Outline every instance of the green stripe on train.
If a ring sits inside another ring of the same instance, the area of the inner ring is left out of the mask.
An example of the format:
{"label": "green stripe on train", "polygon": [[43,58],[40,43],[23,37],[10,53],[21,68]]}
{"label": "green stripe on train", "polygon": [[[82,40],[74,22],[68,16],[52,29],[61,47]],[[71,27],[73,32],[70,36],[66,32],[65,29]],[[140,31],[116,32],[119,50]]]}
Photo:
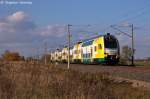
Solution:
{"label": "green stripe on train", "polygon": [[105,61],[105,59],[103,58],[96,58],[92,60],[90,59],[83,59],[83,61],[81,61],[85,64],[98,63],[104,63]]}
{"label": "green stripe on train", "polygon": [[90,64],[91,63],[91,59],[83,59],[83,63],[86,64]]}
{"label": "green stripe on train", "polygon": [[97,58],[93,59],[94,62],[99,63],[104,63],[105,61],[105,59],[103,58]]}

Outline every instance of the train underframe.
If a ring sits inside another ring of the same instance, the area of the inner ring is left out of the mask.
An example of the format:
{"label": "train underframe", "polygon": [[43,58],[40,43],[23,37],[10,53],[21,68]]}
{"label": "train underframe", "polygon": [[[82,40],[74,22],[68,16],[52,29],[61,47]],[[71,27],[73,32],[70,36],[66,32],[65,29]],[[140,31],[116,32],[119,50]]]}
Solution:
{"label": "train underframe", "polygon": [[[107,57],[103,58],[96,58],[90,59],[92,58],[87,59],[89,58],[77,59],[70,59],[70,63],[75,64],[103,64],[114,65],[119,63],[119,57],[118,57],[115,55],[108,55]],[[62,63],[66,63],[69,61],[65,59],[62,60],[58,62]]]}
{"label": "train underframe", "polygon": [[119,63],[119,57],[115,55],[107,55],[109,56],[105,57],[105,63],[107,64],[114,65]]}

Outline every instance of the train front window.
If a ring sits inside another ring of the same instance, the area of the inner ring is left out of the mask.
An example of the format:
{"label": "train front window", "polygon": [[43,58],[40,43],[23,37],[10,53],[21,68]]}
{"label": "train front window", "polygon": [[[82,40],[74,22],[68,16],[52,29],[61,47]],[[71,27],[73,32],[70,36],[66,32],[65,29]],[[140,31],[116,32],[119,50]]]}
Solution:
{"label": "train front window", "polygon": [[101,49],[102,49],[102,45],[100,44],[98,44],[98,48]]}
{"label": "train front window", "polygon": [[104,39],[105,47],[106,48],[117,48],[117,40],[113,38],[109,37],[108,37]]}

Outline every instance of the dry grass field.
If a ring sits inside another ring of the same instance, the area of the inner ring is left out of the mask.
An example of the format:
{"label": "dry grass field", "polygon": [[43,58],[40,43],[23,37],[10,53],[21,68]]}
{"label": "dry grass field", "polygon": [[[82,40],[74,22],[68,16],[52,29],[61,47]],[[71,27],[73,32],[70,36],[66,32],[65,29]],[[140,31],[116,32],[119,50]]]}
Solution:
{"label": "dry grass field", "polygon": [[146,61],[142,60],[140,61],[135,61],[135,64],[138,66],[143,66],[141,67],[145,66],[146,67],[150,67],[150,60],[144,60]]}
{"label": "dry grass field", "polygon": [[109,74],[104,72],[102,73],[91,73],[87,72],[85,73],[77,71],[72,70],[68,70],[55,68],[51,66],[39,65],[39,64],[17,63],[0,63],[0,99],[150,99],[150,92],[146,91],[145,91],[141,88],[132,88],[131,83],[125,82],[116,82],[109,78]]}

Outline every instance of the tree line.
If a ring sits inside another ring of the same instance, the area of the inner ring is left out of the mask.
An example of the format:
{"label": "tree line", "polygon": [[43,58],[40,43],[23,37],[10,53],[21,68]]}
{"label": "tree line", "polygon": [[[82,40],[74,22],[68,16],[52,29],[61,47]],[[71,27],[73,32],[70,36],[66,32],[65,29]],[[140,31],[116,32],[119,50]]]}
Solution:
{"label": "tree line", "polygon": [[19,52],[14,52],[7,50],[1,55],[1,60],[4,61],[24,61],[25,60],[24,56],[21,56]]}

